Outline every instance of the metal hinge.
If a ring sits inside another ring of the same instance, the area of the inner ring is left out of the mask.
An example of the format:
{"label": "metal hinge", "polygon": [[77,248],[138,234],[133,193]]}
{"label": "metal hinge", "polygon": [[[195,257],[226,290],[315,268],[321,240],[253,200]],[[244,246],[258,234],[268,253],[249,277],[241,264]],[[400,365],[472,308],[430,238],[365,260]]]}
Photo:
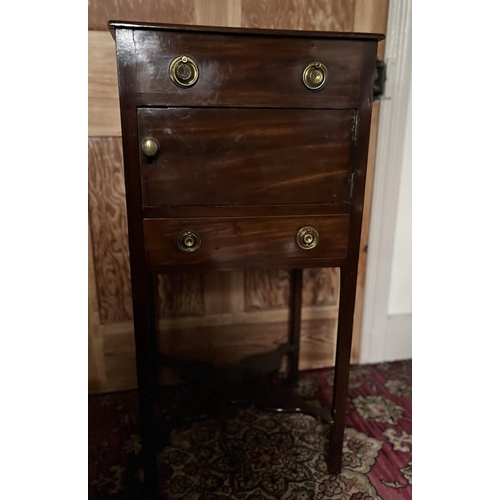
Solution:
{"label": "metal hinge", "polygon": [[359,113],[356,113],[353,123],[352,130],[352,140],[354,145],[357,145],[358,133]]}
{"label": "metal hinge", "polygon": [[374,100],[380,99],[380,97],[384,94],[385,90],[386,74],[386,70],[387,70],[385,61],[381,60],[377,60],[376,65],[374,78],[374,82],[373,95]]}
{"label": "metal hinge", "polygon": [[350,188],[349,194],[349,198],[351,199],[353,198],[354,188],[354,183],[355,175],[353,171],[350,176],[350,185],[349,190]]}

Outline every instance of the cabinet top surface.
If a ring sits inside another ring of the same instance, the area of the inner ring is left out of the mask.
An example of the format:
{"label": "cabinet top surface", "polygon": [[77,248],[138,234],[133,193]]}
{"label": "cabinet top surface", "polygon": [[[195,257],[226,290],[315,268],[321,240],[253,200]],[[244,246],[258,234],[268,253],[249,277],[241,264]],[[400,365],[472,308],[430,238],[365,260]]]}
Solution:
{"label": "cabinet top surface", "polygon": [[381,41],[386,37],[382,34],[346,32],[316,31],[265,29],[204,26],[136,22],[129,22],[114,20],[109,20],[108,27],[114,36],[115,29],[151,30],[217,34],[243,35],[250,36],[270,36],[293,37],[320,38],[325,38],[364,41],[362,40]]}

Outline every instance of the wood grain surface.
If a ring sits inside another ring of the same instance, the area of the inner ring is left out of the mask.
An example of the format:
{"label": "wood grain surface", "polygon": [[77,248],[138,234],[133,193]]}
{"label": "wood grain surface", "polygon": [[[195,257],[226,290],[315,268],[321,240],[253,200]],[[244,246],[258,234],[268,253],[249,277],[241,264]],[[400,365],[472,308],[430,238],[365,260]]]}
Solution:
{"label": "wood grain surface", "polygon": [[[288,38],[196,33],[177,31],[156,31],[134,30],[134,46],[137,56],[135,82],[139,105],[150,106],[284,107],[354,109],[357,104],[363,42],[320,38]],[[183,54],[189,54],[196,62],[199,68],[199,78],[191,88],[180,88],[169,77],[169,67],[174,58]],[[328,82],[320,92],[310,92],[303,83],[302,74],[307,65],[317,60],[321,61],[329,70]],[[282,64],[275,64],[278,59]]]}
{"label": "wood grain surface", "polygon": [[88,136],[121,136],[117,74],[115,44],[109,32],[96,32],[88,31]]}
{"label": "wood grain surface", "polygon": [[[248,323],[237,325],[215,326],[211,327],[203,326],[177,330],[173,328],[161,329],[159,344],[161,350],[179,358],[188,359],[209,360],[219,365],[236,362],[249,355],[268,352],[287,339],[287,320],[279,322],[263,323]],[[104,353],[107,379],[104,390],[124,390],[136,388],[137,384],[135,373],[135,352],[133,332],[131,329],[120,332],[104,335]],[[317,367],[331,366],[334,359],[337,321],[335,317],[327,319],[303,319],[301,323],[301,338],[299,368],[306,369]],[[174,377],[162,377],[165,384],[175,382]],[[202,351],[199,348],[200,344],[207,348]]]}
{"label": "wood grain surface", "polygon": [[195,24],[199,25],[214,26],[220,26],[241,27],[241,0],[194,0],[195,14]]}
{"label": "wood grain surface", "polygon": [[[213,327],[218,326],[237,326],[243,324],[254,324],[282,322],[286,322],[289,318],[289,310],[283,308],[258,311],[249,311],[208,314],[204,316],[168,317],[159,319],[159,326],[160,330],[183,329],[189,329],[207,326]],[[304,307],[302,313],[302,320],[308,320],[316,319],[321,320],[328,320],[337,317],[337,305],[330,306]],[[113,323],[101,325],[102,334],[105,336],[119,334],[128,332],[133,333],[133,323],[127,322],[125,323]]]}
{"label": "wood grain surface", "polygon": [[[274,309],[287,308],[289,304],[289,289],[290,271],[281,269],[271,270],[246,270],[245,275],[245,311],[263,311]],[[303,276],[302,306],[306,307],[338,305],[339,281],[340,277],[338,268],[313,268],[311,269],[304,269]]]}
{"label": "wood grain surface", "polygon": [[139,141],[152,137],[158,142],[160,150],[153,162],[143,154],[141,160],[142,194],[143,206],[188,205],[236,205],[336,203],[348,202],[352,159],[352,132],[354,111],[274,109],[232,109],[196,108],[152,109],[140,108],[138,112]]}
{"label": "wood grain surface", "polygon": [[245,311],[259,311],[272,309],[287,308],[289,303],[290,279],[290,274],[288,270],[278,269],[270,270],[247,270],[245,273]]}
{"label": "wood grain surface", "polygon": [[338,306],[338,297],[340,285],[340,274],[338,268],[313,268],[304,270],[303,283],[303,293],[302,302],[304,307],[321,307],[333,305]]}
{"label": "wood grain surface", "polygon": [[[135,21],[152,22],[161,22],[177,24],[193,24],[195,21],[195,0],[89,0],[88,5],[88,30],[95,30],[108,31],[107,24],[109,20]],[[205,3],[213,3],[209,1]]]}
{"label": "wood grain surface", "polygon": [[[386,33],[389,0],[354,0],[354,15],[353,30],[358,32],[375,33]],[[377,59],[383,59],[385,50],[385,39],[384,41],[379,42],[377,52]]]}
{"label": "wood grain surface", "polygon": [[205,271],[203,274],[204,293],[205,307],[207,315],[235,314],[244,311],[245,292],[244,281],[245,272],[242,269],[237,271]]}
{"label": "wood grain surface", "polygon": [[204,316],[206,313],[204,295],[203,278],[200,273],[190,273],[188,272],[181,275],[177,273],[169,275],[161,275],[158,277],[159,305],[159,313],[160,317]]}
{"label": "wood grain surface", "polygon": [[[208,268],[214,268],[233,265],[237,267],[253,267],[262,266],[273,267],[281,264],[285,261],[286,266],[307,267],[322,267],[335,265],[346,256],[349,215],[333,215],[329,216],[265,217],[253,218],[146,219],[143,224],[147,265],[152,269],[165,266],[201,266]],[[186,228],[198,232],[201,239],[201,246],[193,252],[187,253],[180,251],[177,245],[177,235]],[[303,226],[313,226],[319,234],[317,246],[307,250],[300,248],[296,241],[296,234]]]}
{"label": "wood grain surface", "polygon": [[247,27],[281,29],[314,30],[323,31],[352,31],[354,14],[353,0],[242,0],[242,12],[241,17],[242,27]]}
{"label": "wood grain surface", "polygon": [[102,323],[119,322],[132,319],[132,311],[129,256],[127,233],[127,219],[125,201],[125,191],[123,173],[123,164],[121,140],[117,138],[101,138],[97,139],[89,139],[89,210],[96,271],[96,279],[99,302],[100,315]]}

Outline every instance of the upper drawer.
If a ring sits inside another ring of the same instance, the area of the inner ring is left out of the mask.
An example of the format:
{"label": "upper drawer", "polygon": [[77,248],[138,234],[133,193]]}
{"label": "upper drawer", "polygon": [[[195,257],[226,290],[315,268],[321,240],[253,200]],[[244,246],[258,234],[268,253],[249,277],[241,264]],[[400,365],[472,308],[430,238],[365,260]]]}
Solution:
{"label": "upper drawer", "polygon": [[[260,107],[344,108],[357,108],[363,54],[363,42],[358,40],[346,40],[303,38],[242,36],[213,34],[168,32],[138,30],[134,32],[134,40],[136,76],[136,91],[140,94],[155,94],[154,103],[170,106],[237,106]],[[177,57],[184,55],[190,57],[196,62],[199,72],[198,80],[191,88],[181,88],[172,82],[169,73],[170,64]],[[303,71],[311,62],[321,62],[328,70],[328,80],[325,87],[319,92],[310,91],[303,83]],[[151,101],[145,98],[146,105]]]}
{"label": "upper drawer", "polygon": [[206,108],[139,108],[138,113],[139,142],[152,137],[159,145],[159,152],[151,159],[141,152],[141,177],[143,207],[186,205],[272,205],[318,203],[341,203],[349,200],[349,185],[353,147],[351,137],[355,112],[347,110],[329,110]]}

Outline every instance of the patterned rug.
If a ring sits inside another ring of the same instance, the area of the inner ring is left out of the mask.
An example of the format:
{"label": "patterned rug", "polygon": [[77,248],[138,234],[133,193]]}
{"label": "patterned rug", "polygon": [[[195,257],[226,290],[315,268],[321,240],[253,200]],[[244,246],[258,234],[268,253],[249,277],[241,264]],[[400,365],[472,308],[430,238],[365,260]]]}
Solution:
{"label": "patterned rug", "polygon": [[[351,368],[348,412],[344,445],[343,472],[337,477],[330,476],[326,469],[324,450],[327,442],[327,426],[306,415],[267,413],[249,405],[233,407],[221,417],[196,422],[186,428],[172,432],[170,444],[158,454],[163,497],[171,499],[196,500],[275,500],[327,500],[410,499],[412,478],[411,437],[411,360],[371,365],[358,365]],[[136,391],[89,396],[89,500],[113,499],[120,500],[142,499],[141,492],[142,471],[139,466],[138,405]],[[331,405],[333,376],[332,369],[302,371],[297,393],[314,404]]]}

